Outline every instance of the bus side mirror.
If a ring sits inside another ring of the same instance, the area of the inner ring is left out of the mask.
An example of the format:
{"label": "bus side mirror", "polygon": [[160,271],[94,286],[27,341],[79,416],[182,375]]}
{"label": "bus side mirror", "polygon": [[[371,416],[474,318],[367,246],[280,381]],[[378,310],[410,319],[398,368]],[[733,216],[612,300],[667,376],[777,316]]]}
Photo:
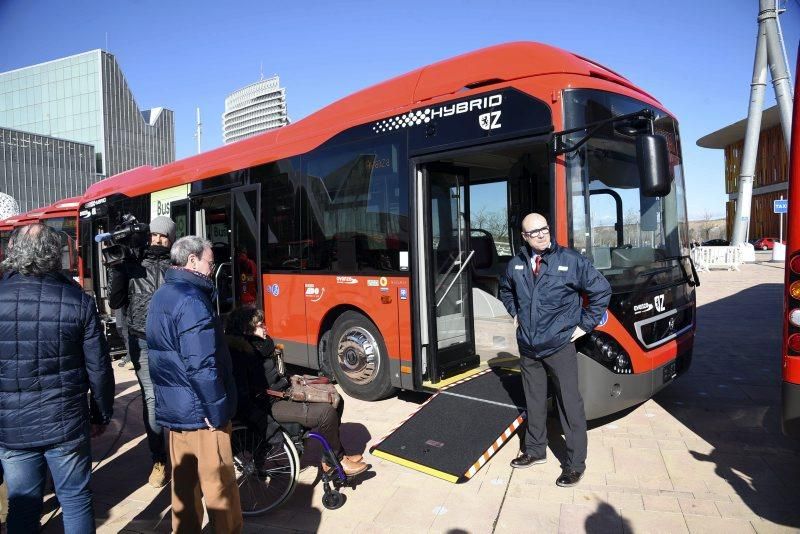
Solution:
{"label": "bus side mirror", "polygon": [[650,134],[641,134],[636,137],[636,152],[641,184],[642,195],[646,197],[665,197],[671,192],[671,180],[669,166],[669,161],[666,141],[663,136]]}

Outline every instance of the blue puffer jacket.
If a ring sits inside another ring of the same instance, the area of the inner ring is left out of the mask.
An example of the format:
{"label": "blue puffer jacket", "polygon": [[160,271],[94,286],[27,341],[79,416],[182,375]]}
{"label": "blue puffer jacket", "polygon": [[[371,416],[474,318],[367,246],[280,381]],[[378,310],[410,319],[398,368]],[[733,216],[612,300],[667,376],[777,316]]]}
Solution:
{"label": "blue puffer jacket", "polygon": [[107,423],[112,416],[114,397],[114,378],[106,342],[100,326],[94,301],[76,284],[59,273],[37,276],[8,272],[0,279],[0,446],[13,449],[40,447],[71,441],[88,434],[90,418],[90,403],[86,393],[91,389],[91,420],[95,423]]}
{"label": "blue puffer jacket", "polygon": [[[588,333],[597,326],[610,301],[611,291],[609,283],[587,258],[570,249],[562,247],[553,241],[549,249],[542,254],[539,276],[533,276],[531,258],[526,246],[509,262],[506,273],[500,284],[500,298],[509,313],[514,317],[518,317],[517,339],[520,354],[527,357],[542,358],[553,354],[568,344],[577,325]],[[582,307],[582,294],[588,297],[588,307]]]}
{"label": "blue puffer jacket", "polygon": [[219,320],[215,315],[212,306],[213,283],[209,278],[184,269],[170,268],[165,275],[165,283],[154,293],[147,316],[146,331],[149,356],[150,374],[156,396],[156,421],[169,429],[186,430],[206,428],[205,417],[215,428],[223,427],[236,413],[237,396],[230,355]]}

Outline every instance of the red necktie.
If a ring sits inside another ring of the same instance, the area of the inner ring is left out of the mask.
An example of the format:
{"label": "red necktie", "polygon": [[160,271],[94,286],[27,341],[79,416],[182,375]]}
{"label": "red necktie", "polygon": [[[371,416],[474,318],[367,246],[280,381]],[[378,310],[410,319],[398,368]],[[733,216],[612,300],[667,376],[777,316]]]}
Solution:
{"label": "red necktie", "polygon": [[540,255],[536,255],[534,261],[535,261],[535,265],[533,271],[534,275],[538,275],[540,270],[541,257]]}

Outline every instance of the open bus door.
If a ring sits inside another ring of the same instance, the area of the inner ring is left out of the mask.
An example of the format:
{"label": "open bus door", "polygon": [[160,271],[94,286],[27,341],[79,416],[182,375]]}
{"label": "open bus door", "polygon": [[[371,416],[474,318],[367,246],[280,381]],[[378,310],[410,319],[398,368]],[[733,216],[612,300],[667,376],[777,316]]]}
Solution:
{"label": "open bus door", "polygon": [[224,316],[240,306],[262,306],[262,297],[261,278],[258,274],[260,262],[260,184],[238,187],[224,192],[195,197],[191,198],[191,210],[193,214],[194,233],[211,241],[215,265],[214,271],[211,276],[215,283],[217,290],[216,308],[219,315]]}
{"label": "open bus door", "polygon": [[428,380],[434,383],[478,365],[475,343],[470,262],[473,256],[469,244],[469,198],[468,175],[466,169],[442,164],[430,163],[419,167],[418,178],[419,201],[417,205],[418,251],[419,299],[422,339],[424,366]]}

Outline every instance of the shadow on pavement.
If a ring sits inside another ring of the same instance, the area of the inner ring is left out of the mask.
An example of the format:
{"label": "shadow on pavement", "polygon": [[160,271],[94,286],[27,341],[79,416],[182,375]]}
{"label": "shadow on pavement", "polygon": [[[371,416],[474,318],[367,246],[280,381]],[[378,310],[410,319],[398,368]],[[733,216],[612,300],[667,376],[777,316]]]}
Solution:
{"label": "shadow on pavement", "polygon": [[782,435],[780,427],[781,365],[782,284],[761,284],[697,308],[697,328],[692,365],[688,372],[655,396],[654,400],[691,432],[685,437],[691,439],[701,438],[705,443],[688,451],[695,461],[713,463],[715,473],[731,488],[751,511],[765,520],[792,527],[800,527],[798,484],[800,480],[800,445]]}

